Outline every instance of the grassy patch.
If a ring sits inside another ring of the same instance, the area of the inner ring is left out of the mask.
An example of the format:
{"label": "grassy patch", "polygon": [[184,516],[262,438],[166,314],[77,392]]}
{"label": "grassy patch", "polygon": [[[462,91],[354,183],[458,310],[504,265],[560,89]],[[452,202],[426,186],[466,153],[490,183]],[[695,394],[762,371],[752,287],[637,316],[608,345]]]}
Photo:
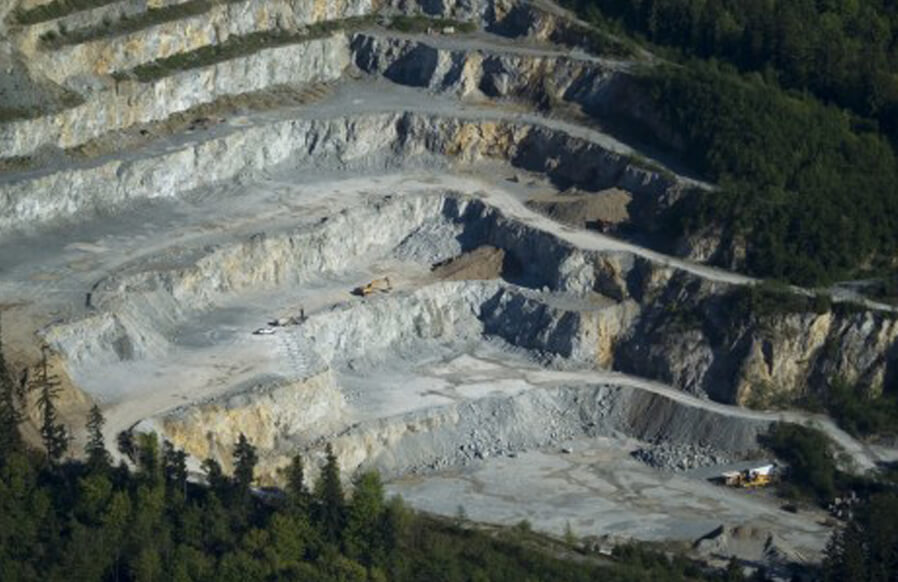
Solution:
{"label": "grassy patch", "polygon": [[46,48],[55,48],[66,45],[88,42],[96,39],[123,35],[155,25],[191,17],[206,13],[215,6],[239,2],[243,0],[190,0],[183,3],[155,8],[151,8],[137,16],[129,17],[124,17],[113,25],[107,23],[69,33],[62,31],[58,35],[52,31],[42,35],[41,39]]}
{"label": "grassy patch", "polygon": [[0,106],[0,123],[28,120],[34,119],[83,104],[85,100],[74,92],[65,92],[55,106],[43,107],[38,106],[24,107],[6,107]]}
{"label": "grassy patch", "polygon": [[39,5],[29,9],[18,9],[14,11],[13,16],[14,21],[20,24],[31,25],[64,17],[74,13],[91,9],[103,6],[117,2],[119,0],[54,0],[48,3]]}
{"label": "grassy patch", "polygon": [[339,20],[319,22],[308,26],[305,33],[288,33],[280,31],[262,31],[240,36],[232,36],[223,43],[204,46],[198,49],[147,63],[125,72],[118,72],[113,75],[117,80],[133,78],[143,83],[149,83],[181,71],[208,66],[257,52],[263,49],[287,45],[325,37],[339,30],[354,29],[373,24],[373,16],[363,16]]}
{"label": "grassy patch", "polygon": [[605,31],[599,28],[577,24],[570,24],[563,33],[555,33],[553,40],[567,45],[581,46],[591,54],[621,58],[633,57],[635,53],[632,43],[614,37]]}
{"label": "grassy patch", "polygon": [[388,28],[405,33],[426,33],[430,28],[439,31],[445,28],[453,27],[457,33],[469,33],[474,32],[477,28],[476,24],[471,22],[465,22],[442,18],[432,18],[420,15],[408,16],[396,16],[392,20]]}

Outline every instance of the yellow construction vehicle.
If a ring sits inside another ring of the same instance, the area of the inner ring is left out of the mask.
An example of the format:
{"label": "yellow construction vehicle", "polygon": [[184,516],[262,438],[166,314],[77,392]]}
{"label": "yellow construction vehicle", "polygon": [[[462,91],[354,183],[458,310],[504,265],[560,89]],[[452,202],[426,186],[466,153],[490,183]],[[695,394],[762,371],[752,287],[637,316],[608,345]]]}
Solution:
{"label": "yellow construction vehicle", "polygon": [[375,292],[379,292],[386,293],[392,290],[392,286],[388,277],[373,280],[365,285],[354,288],[352,294],[363,297],[370,295]]}
{"label": "yellow construction vehicle", "polygon": [[775,467],[774,465],[766,465],[760,467],[724,473],[721,477],[722,482],[729,486],[743,488],[754,488],[767,486],[773,482]]}

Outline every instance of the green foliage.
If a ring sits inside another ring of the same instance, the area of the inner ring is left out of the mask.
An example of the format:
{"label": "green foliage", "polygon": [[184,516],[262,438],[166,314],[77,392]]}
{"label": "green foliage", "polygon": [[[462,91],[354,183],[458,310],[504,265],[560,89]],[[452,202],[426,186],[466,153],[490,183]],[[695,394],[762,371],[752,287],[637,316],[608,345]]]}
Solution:
{"label": "green foliage", "polygon": [[786,476],[783,481],[782,492],[787,496],[812,498],[823,504],[828,503],[838,493],[837,480],[841,477],[836,465],[835,452],[827,436],[813,427],[781,422],[775,424],[762,440],[762,444],[787,464]]}
{"label": "green foliage", "polygon": [[291,459],[291,463],[286,470],[286,491],[291,501],[295,504],[302,506],[308,506],[309,494],[305,481],[305,474],[304,467],[301,455],[297,454]]}
{"label": "green foliage", "polygon": [[339,539],[339,535],[345,521],[345,500],[341,482],[338,461],[329,442],[326,448],[326,461],[315,487],[316,509],[316,520],[323,532],[327,540],[333,542]]}
{"label": "green foliage", "polygon": [[731,314],[735,321],[746,321],[752,319],[762,319],[777,315],[785,315],[795,313],[804,313],[817,311],[821,300],[797,293],[786,285],[777,281],[765,280],[758,284],[739,286],[732,291],[727,298]]}
{"label": "green foliage", "polygon": [[833,536],[827,548],[823,566],[824,579],[828,582],[890,582],[898,579],[898,496],[894,493],[885,493],[872,496],[869,501],[855,511],[853,516],[843,528]]}
{"label": "green foliage", "polygon": [[28,25],[35,24],[63,17],[76,12],[99,7],[113,3],[118,0],[54,0],[51,2],[37,5],[27,9],[19,8],[14,11],[13,16],[16,22]]}
{"label": "green foliage", "polygon": [[39,391],[37,405],[41,415],[40,436],[49,461],[54,464],[59,462],[68,450],[69,436],[66,427],[59,421],[55,403],[59,394],[59,380],[49,372],[48,351],[45,347],[42,351],[42,357],[36,378],[32,381],[32,388]]}
{"label": "green foliage", "polygon": [[260,50],[304,42],[329,36],[339,30],[354,30],[372,24],[372,16],[360,16],[337,20],[316,22],[307,26],[305,33],[296,33],[273,30],[260,31],[247,34],[230,36],[223,42],[203,46],[194,50],[178,53],[171,56],[140,65],[129,71],[114,72],[114,78],[121,80],[133,78],[142,83],[149,83],[171,75],[177,72],[208,66],[255,53]]}
{"label": "green foliage", "polygon": [[89,411],[88,418],[86,426],[88,438],[85,448],[85,453],[87,458],[86,462],[91,471],[98,472],[105,472],[109,470],[111,466],[111,458],[105,446],[105,442],[102,430],[105,424],[105,420],[99,407],[95,404]]}
{"label": "green foliage", "polygon": [[[66,44],[77,44],[112,36],[123,35],[155,25],[200,15],[210,11],[215,5],[234,3],[241,0],[188,0],[181,2],[154,7],[150,7],[145,11],[131,18],[119,20],[113,28],[103,23],[93,27],[82,29],[66,34],[64,28],[60,27],[60,36],[43,35],[41,39],[48,48],[54,48]],[[92,0],[73,0],[83,2],[89,2]]]}
{"label": "green foliage", "polygon": [[827,411],[842,428],[853,435],[859,437],[871,435],[884,435],[893,436],[898,435],[898,400],[892,394],[873,395],[869,391],[852,386],[843,379],[838,378],[829,383],[823,403]]}
{"label": "green foliage", "polygon": [[186,464],[187,456],[185,452],[181,450],[175,449],[170,441],[165,440],[163,444],[163,471],[166,485],[168,490],[175,494],[186,496],[188,475]]}
{"label": "green foliage", "polygon": [[734,0],[569,0],[570,4],[589,20],[604,25],[611,22],[656,44],[676,48],[685,56],[724,61],[746,73],[755,72],[786,88],[809,92],[825,102],[833,102],[860,115],[873,118],[894,138],[898,129],[898,6],[890,0],[806,0],[755,2]]}
{"label": "green foliage", "polygon": [[[178,455],[170,444],[164,444],[162,459],[167,483],[147,477],[159,457],[155,437],[136,439],[140,469],[134,476],[127,470],[105,473],[89,472],[87,466],[71,460],[55,470],[29,452],[15,453],[0,464],[0,575],[4,581],[71,580],[86,581],[242,581],[307,580],[324,582],[441,580],[445,582],[547,580],[566,582],[652,580],[719,580],[682,558],[670,558],[633,546],[622,550],[614,561],[566,560],[555,557],[563,546],[536,534],[512,529],[457,527],[444,520],[414,514],[398,497],[385,501],[382,482],[375,472],[358,476],[351,500],[339,499],[346,517],[331,542],[331,524],[311,521],[314,507],[300,513],[295,506],[269,497],[222,497],[206,487],[188,484],[184,496],[171,495],[168,482],[180,481]],[[327,470],[337,468],[333,453],[329,450]],[[327,498],[322,485],[315,503],[324,503]],[[216,463],[206,463],[206,468],[214,474]],[[220,474],[211,481],[228,479]]]}
{"label": "green foliage", "polygon": [[889,141],[898,145],[898,5],[884,0],[863,0],[745,2],[738,0],[569,0],[584,18],[605,27],[617,26],[620,30],[681,51],[682,65],[658,68],[644,75],[643,86],[670,132],[653,136],[686,157],[697,170],[723,186],[717,193],[696,191],[685,197],[670,217],[676,235],[700,232],[710,226],[723,227],[725,240],[748,242],[744,268],[754,275],[805,284],[822,284],[860,274],[863,269],[889,269],[898,247],[898,191],[894,188],[898,167]]}
{"label": "green foliage", "polygon": [[255,446],[251,445],[243,433],[241,433],[233,451],[234,473],[234,483],[238,494],[245,496],[249,493],[251,485],[254,479],[254,475],[255,467],[258,462],[258,457]]}
{"label": "green foliage", "polygon": [[383,536],[382,522],[385,511],[385,498],[384,489],[378,472],[367,472],[360,475],[356,480],[351,504],[347,513],[346,527],[344,533],[344,544],[347,555],[363,564],[368,568],[385,566],[387,549]]}
{"label": "green foliage", "polygon": [[[21,409],[21,391],[17,389],[10,370],[7,365],[2,346],[0,346],[0,464],[11,453],[22,451],[23,443],[19,431],[19,427],[23,420]],[[0,327],[0,336],[2,336],[2,327]]]}
{"label": "green foliage", "polygon": [[806,284],[824,283],[856,274],[861,263],[887,260],[898,248],[898,192],[893,188],[898,172],[895,155],[887,142],[871,132],[856,130],[850,116],[805,97],[789,96],[759,80],[747,80],[713,67],[694,62],[688,67],[662,68],[644,79],[644,85],[665,121],[683,137],[686,155],[696,168],[721,184],[723,189],[713,192],[695,191],[677,206],[671,216],[680,233],[700,231],[709,225],[722,225],[729,238],[747,240],[746,269],[752,274]]}

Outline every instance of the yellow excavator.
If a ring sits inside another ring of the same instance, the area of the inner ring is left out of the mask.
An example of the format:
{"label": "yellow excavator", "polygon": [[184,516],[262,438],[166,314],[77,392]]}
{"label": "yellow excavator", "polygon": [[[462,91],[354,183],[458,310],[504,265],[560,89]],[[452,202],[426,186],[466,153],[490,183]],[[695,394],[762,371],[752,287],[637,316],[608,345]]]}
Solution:
{"label": "yellow excavator", "polygon": [[388,277],[383,277],[385,278],[376,279],[362,286],[356,287],[352,292],[353,295],[364,297],[368,296],[376,292],[386,293],[392,290],[392,286]]}

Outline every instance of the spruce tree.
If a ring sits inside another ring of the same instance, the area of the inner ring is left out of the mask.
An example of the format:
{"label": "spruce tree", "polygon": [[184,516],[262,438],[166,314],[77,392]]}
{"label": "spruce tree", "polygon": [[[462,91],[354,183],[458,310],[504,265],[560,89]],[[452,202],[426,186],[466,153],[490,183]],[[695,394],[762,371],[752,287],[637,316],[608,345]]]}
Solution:
{"label": "spruce tree", "polygon": [[245,495],[249,492],[254,476],[255,467],[258,461],[258,456],[255,447],[248,440],[242,432],[233,452],[234,470],[234,481],[238,491],[241,495]]}
{"label": "spruce tree", "polygon": [[[23,419],[19,404],[20,398],[11,374],[6,362],[1,343],[0,344],[0,463],[11,452],[21,450],[23,445],[19,429]],[[2,338],[2,327],[0,327],[0,338]]]}
{"label": "spruce tree", "polygon": [[202,468],[206,476],[206,481],[209,488],[219,499],[225,499],[229,490],[229,483],[227,478],[224,474],[221,466],[219,462],[212,458],[206,458],[202,464]]}
{"label": "spruce tree", "polygon": [[68,448],[69,440],[68,432],[63,424],[59,422],[55,401],[57,400],[60,391],[58,379],[49,373],[48,354],[49,348],[44,346],[42,350],[42,358],[38,369],[38,373],[33,383],[33,387],[40,391],[37,403],[41,416],[41,425],[40,430],[41,438],[51,464],[57,464],[65,454]]}
{"label": "spruce tree", "polygon": [[158,437],[154,431],[149,433],[139,433],[137,437],[137,463],[142,477],[153,486],[162,482],[162,465],[160,461]]}
{"label": "spruce tree", "polygon": [[308,491],[305,484],[305,479],[303,462],[301,456],[297,454],[292,457],[291,464],[286,468],[287,492],[291,503],[297,508],[305,508],[308,503]]}
{"label": "spruce tree", "polygon": [[111,466],[111,457],[105,446],[104,437],[102,431],[105,421],[99,406],[95,404],[89,412],[86,426],[88,439],[85,448],[88,467],[93,472],[105,472],[109,470]]}
{"label": "spruce tree", "polygon": [[126,457],[133,463],[137,463],[137,448],[133,434],[129,429],[118,433],[116,441],[117,449],[119,453]]}
{"label": "spruce tree", "polygon": [[176,492],[185,497],[186,497],[187,480],[186,454],[183,450],[175,449],[171,441],[165,440],[163,446],[163,462],[165,479],[169,492]]}
{"label": "spruce tree", "polygon": [[381,522],[385,509],[385,499],[383,485],[378,472],[372,471],[360,475],[355,481],[353,495],[349,508],[344,536],[344,540],[348,555],[370,568],[382,564],[385,559],[385,545],[382,534]]}
{"label": "spruce tree", "polygon": [[329,541],[334,542],[338,541],[343,527],[345,512],[345,501],[340,476],[340,472],[336,457],[329,442],[326,448],[326,461],[316,485],[317,517],[321,530]]}

